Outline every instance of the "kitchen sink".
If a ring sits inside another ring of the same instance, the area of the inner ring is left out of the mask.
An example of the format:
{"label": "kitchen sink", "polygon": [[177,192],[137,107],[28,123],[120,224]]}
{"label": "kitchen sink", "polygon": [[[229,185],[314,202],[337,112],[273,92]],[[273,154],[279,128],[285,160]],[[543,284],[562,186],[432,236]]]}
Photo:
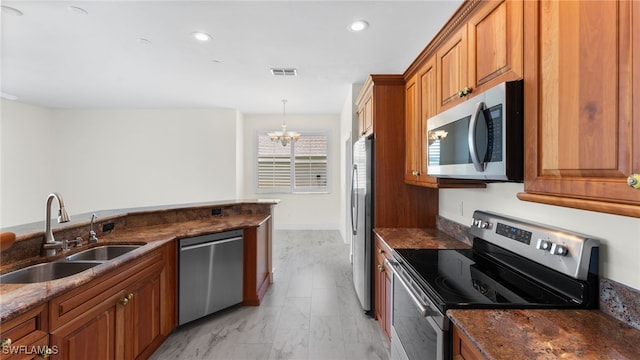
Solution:
{"label": "kitchen sink", "polygon": [[111,260],[117,257],[125,254],[138,248],[143,245],[104,245],[97,247],[91,248],[72,255],[66,257],[66,260],[71,262],[80,261],[106,261]]}
{"label": "kitchen sink", "polygon": [[49,262],[30,266],[0,276],[0,283],[5,284],[34,283],[54,280],[77,274],[100,264],[97,262]]}

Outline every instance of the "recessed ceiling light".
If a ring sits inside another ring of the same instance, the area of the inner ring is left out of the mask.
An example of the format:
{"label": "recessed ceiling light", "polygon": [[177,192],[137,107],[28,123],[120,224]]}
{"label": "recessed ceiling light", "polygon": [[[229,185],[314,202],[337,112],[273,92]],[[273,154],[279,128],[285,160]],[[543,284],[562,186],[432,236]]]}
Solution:
{"label": "recessed ceiling light", "polygon": [[87,15],[88,13],[88,11],[80,7],[74,6],[68,6],[69,11],[70,11],[75,14],[80,15]]}
{"label": "recessed ceiling light", "polygon": [[359,32],[365,30],[369,27],[369,23],[367,21],[361,20],[356,20],[349,25],[348,29],[353,32]]}
{"label": "recessed ceiling light", "polygon": [[195,39],[199,41],[204,42],[208,41],[212,39],[211,35],[208,34],[203,32],[193,32],[192,35]]}
{"label": "recessed ceiling light", "polygon": [[15,16],[22,16],[23,14],[23,12],[15,8],[4,5],[1,6],[2,10],[2,13]]}

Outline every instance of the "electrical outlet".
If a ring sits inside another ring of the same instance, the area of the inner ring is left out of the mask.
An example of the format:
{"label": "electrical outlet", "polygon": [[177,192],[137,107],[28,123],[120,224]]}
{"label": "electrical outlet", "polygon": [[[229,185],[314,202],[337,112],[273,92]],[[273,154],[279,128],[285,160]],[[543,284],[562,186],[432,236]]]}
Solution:
{"label": "electrical outlet", "polygon": [[103,224],[102,228],[102,232],[108,232],[112,231],[115,227],[115,223],[114,222],[111,222]]}
{"label": "electrical outlet", "polygon": [[214,216],[222,216],[222,209],[220,208],[213,208],[211,213],[213,217]]}

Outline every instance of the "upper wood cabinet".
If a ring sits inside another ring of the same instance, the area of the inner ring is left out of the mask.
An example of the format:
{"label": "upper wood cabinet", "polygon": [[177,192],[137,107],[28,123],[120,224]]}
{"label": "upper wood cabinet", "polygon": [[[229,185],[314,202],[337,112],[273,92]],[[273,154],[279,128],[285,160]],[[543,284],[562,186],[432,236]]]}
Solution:
{"label": "upper wood cabinet", "polygon": [[433,57],[419,69],[417,73],[408,80],[406,84],[406,110],[405,114],[406,128],[406,159],[405,182],[418,185],[437,187],[437,179],[427,175],[427,140],[426,136],[427,120],[432,116],[436,114],[436,76],[435,57]]}
{"label": "upper wood cabinet", "polygon": [[525,192],[518,195],[519,199],[630,216],[640,217],[640,191],[627,185],[627,178],[640,170],[640,111],[632,105],[640,103],[640,44],[640,2],[626,1],[579,1],[575,2],[549,1],[524,2],[525,11],[524,24],[525,62],[524,66],[525,86],[524,118],[525,122]]}
{"label": "upper wood cabinet", "polygon": [[437,111],[441,112],[465,100],[469,94],[484,91],[502,82],[521,79],[523,75],[523,2],[518,0],[493,0],[489,1],[478,2],[475,9],[467,9],[465,13],[471,14],[469,18],[458,19],[463,25],[449,36],[444,41],[436,50],[437,68]]}
{"label": "upper wood cabinet", "polygon": [[523,74],[522,65],[523,39],[523,1],[500,0],[498,1],[487,1],[476,11],[467,24],[469,64],[468,71],[468,83],[474,92],[482,92],[502,82],[521,79]]}
{"label": "upper wood cabinet", "polygon": [[405,127],[406,91],[404,77],[400,75],[370,75],[357,99],[356,105],[358,109],[369,108],[365,104],[370,103],[372,118],[372,133],[374,141],[373,176],[374,187],[373,198],[374,205],[373,223],[375,227],[434,227],[438,203],[438,190],[411,186],[405,183],[406,145],[405,146],[406,131]]}
{"label": "upper wood cabinet", "polygon": [[437,111],[440,112],[452,106],[465,100],[465,98],[459,96],[460,91],[469,87],[467,76],[468,61],[467,58],[467,27],[465,25],[448,39],[436,52],[437,90]]}
{"label": "upper wood cabinet", "polygon": [[362,93],[357,101],[358,106],[357,109],[357,113],[359,121],[359,136],[365,136],[369,135],[373,133],[373,106],[372,87],[364,85],[366,90]]}

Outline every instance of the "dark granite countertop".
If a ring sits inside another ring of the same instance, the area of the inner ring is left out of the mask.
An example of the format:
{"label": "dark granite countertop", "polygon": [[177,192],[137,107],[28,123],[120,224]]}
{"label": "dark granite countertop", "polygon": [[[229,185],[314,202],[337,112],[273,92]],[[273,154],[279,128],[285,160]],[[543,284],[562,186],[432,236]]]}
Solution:
{"label": "dark granite countertop", "polygon": [[[46,261],[56,260],[90,247],[108,244],[139,244],[143,246],[124,255],[77,274],[57,280],[30,284],[0,284],[0,322],[6,321],[67,291],[86,283],[99,276],[115,269],[125,263],[142,256],[149,252],[177,239],[224,231],[258,226],[269,218],[270,214],[233,214],[228,216],[185,219],[178,221],[163,223],[152,221],[147,224],[144,219],[155,219],[161,216],[164,211],[177,208],[176,207],[158,207],[135,210],[130,209],[110,212],[114,217],[134,214],[138,215],[143,214],[143,218],[131,223],[131,227],[121,228],[111,233],[106,233],[99,236],[99,244],[81,247],[62,254],[53,259],[42,257],[31,257],[13,263],[0,265],[0,273],[5,273],[14,269]],[[231,202],[231,205],[238,204],[251,204],[250,200],[242,202]],[[224,205],[221,203],[206,203],[207,208],[213,205]],[[193,209],[187,205],[182,205],[180,209]],[[203,204],[196,204],[193,208],[203,207]],[[255,204],[264,204],[264,202],[255,202]],[[278,204],[275,200],[272,204]]]}
{"label": "dark granite countertop", "polygon": [[640,331],[617,320],[597,310],[533,310],[450,310],[446,313],[452,321],[470,340],[487,359],[640,359]]}
{"label": "dark granite countertop", "polygon": [[470,248],[471,246],[448,235],[440,230],[434,229],[412,228],[375,228],[374,232],[380,236],[384,242],[393,249],[463,249]]}

